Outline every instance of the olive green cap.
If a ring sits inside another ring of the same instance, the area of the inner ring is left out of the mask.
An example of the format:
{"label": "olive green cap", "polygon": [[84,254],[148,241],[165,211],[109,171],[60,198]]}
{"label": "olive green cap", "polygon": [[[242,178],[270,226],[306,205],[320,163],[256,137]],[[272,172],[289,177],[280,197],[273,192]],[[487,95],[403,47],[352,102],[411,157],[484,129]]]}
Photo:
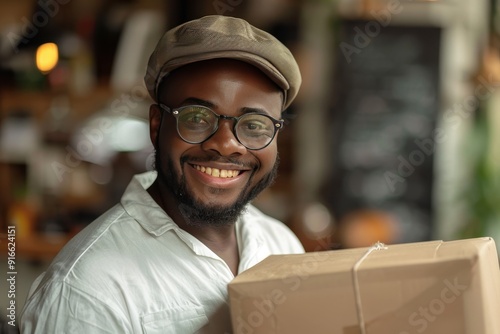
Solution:
{"label": "olive green cap", "polygon": [[166,32],[159,41],[149,60],[146,74],[144,80],[150,95],[157,102],[157,91],[162,79],[175,69],[188,64],[209,59],[226,58],[244,61],[258,68],[284,91],[284,110],[288,107],[296,97],[302,80],[298,64],[289,49],[275,37],[268,33],[251,25],[243,19],[217,15],[211,15],[184,23]]}

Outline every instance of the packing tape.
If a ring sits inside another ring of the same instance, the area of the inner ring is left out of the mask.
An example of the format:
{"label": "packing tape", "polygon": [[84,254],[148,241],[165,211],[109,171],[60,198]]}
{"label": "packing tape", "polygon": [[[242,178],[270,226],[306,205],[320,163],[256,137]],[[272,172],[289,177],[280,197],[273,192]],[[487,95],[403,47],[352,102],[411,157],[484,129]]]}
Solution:
{"label": "packing tape", "polygon": [[352,269],[353,285],[354,289],[356,306],[359,325],[361,334],[366,334],[366,328],[363,313],[359,281],[358,274],[358,270],[363,262],[373,251],[384,250],[389,249],[386,245],[380,242],[377,242],[367,250],[363,256],[355,263]]}

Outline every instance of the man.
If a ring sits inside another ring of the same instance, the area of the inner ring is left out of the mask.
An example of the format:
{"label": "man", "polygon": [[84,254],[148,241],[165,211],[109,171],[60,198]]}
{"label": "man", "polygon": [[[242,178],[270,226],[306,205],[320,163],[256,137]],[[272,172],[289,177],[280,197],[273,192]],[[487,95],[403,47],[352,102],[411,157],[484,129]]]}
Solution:
{"label": "man", "polygon": [[145,83],[155,103],[150,108],[150,136],[156,150],[155,172],[150,172],[134,177],[119,203],[78,234],[59,254],[43,276],[34,283],[22,314],[21,333],[231,333],[231,327],[227,302],[227,284],[238,274],[272,254],[304,252],[301,244],[285,225],[263,214],[248,203],[276,177],[278,162],[276,138],[283,125],[281,114],[296,96],[301,80],[297,64],[288,49],[273,37],[240,19],[220,16],[208,16],[182,25],[167,32],[159,42],[149,61]]}

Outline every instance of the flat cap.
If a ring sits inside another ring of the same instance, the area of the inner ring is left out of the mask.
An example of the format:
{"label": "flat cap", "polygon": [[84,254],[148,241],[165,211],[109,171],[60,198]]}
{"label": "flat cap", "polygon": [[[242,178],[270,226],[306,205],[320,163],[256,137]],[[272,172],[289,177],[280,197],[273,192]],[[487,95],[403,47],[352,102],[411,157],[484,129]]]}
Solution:
{"label": "flat cap", "polygon": [[297,62],[288,48],[272,35],[251,25],[243,19],[217,15],[211,15],[184,23],[166,32],[159,41],[149,60],[144,80],[150,95],[157,102],[157,91],[162,79],[175,69],[188,64],[204,60],[220,58],[229,58],[246,62],[258,68],[264,73],[284,91],[284,110],[288,107],[297,95],[301,82],[301,75]]}

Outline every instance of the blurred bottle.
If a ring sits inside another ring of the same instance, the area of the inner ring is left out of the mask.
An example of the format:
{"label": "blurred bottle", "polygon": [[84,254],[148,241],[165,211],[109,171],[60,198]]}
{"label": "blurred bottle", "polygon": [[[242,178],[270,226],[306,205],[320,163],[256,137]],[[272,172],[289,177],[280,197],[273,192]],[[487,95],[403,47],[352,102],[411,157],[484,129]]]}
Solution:
{"label": "blurred bottle", "polygon": [[26,196],[26,192],[24,188],[19,188],[16,192],[14,200],[11,203],[9,207],[7,220],[8,222],[8,226],[16,226],[16,237],[20,239],[27,238],[31,236],[35,230],[36,220],[36,205]]}

